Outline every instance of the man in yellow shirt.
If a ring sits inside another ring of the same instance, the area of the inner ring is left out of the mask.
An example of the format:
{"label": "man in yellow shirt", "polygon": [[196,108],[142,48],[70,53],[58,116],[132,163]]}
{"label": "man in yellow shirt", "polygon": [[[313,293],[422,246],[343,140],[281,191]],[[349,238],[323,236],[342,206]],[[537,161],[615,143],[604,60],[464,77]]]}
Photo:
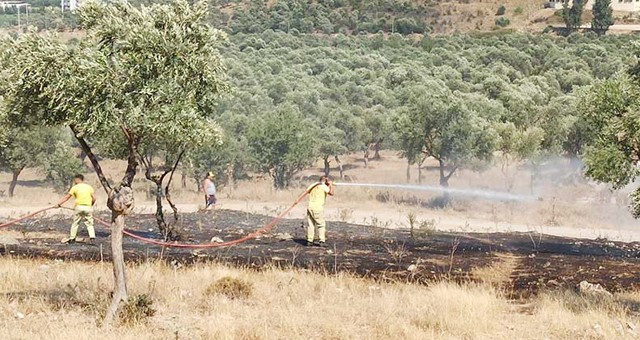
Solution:
{"label": "man in yellow shirt", "polygon": [[306,190],[309,196],[309,202],[307,212],[308,225],[307,230],[307,246],[311,246],[314,245],[315,231],[316,227],[318,230],[319,241],[318,245],[324,247],[326,243],[326,223],[324,215],[324,207],[327,195],[334,196],[334,186],[330,179],[326,176],[322,176],[319,182],[312,185]]}
{"label": "man in yellow shirt", "polygon": [[65,243],[70,244],[75,243],[79,226],[82,222],[86,227],[90,238],[89,243],[94,245],[95,237],[95,233],[93,215],[92,217],[93,208],[92,208],[96,201],[93,188],[84,182],[84,176],[79,174],[79,175],[74,176],[74,185],[70,190],[67,195],[64,196],[58,204],[59,207],[68,201],[72,196],[75,200],[74,219],[71,227],[69,239]]}

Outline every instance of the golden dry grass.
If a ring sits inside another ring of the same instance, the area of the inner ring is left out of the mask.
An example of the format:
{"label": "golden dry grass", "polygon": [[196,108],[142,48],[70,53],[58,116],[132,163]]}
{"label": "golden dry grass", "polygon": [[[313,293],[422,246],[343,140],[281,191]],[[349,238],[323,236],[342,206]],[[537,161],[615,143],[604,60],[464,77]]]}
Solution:
{"label": "golden dry grass", "polygon": [[495,253],[497,261],[490,266],[474,268],[470,274],[472,277],[483,283],[496,287],[498,287],[510,281],[511,276],[519,262],[519,257],[509,254]]}
{"label": "golden dry grass", "polygon": [[[158,263],[147,263],[128,267],[131,296],[147,295],[152,301],[155,314],[146,321],[109,329],[100,328],[98,324],[100,312],[106,305],[111,279],[110,264],[22,260],[3,257],[0,263],[0,339],[174,339],[466,339],[627,339],[639,320],[624,307],[640,303],[639,294],[620,295],[605,301],[598,301],[571,294],[549,294],[535,300],[522,313],[489,285],[460,285],[444,282],[428,286],[378,283],[345,275],[327,276],[311,273],[270,269],[258,272],[230,268],[214,264],[178,268]],[[222,278],[236,279],[252,287],[250,294],[241,294],[230,298],[222,294],[211,294],[207,288]]]}

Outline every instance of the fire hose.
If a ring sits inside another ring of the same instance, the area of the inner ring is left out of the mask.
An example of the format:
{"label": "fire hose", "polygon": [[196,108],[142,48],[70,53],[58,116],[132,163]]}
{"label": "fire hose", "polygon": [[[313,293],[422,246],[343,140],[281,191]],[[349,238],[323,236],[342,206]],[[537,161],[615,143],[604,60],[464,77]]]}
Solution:
{"label": "fire hose", "polygon": [[[163,241],[144,237],[136,234],[132,231],[127,229],[123,230],[123,234],[142,242],[159,246],[178,248],[192,248],[197,249],[210,248],[225,247],[242,243],[258,237],[264,234],[272,229],[285,217],[308,195],[308,191],[305,191],[285,210],[273,219],[267,224],[261,228],[241,238],[225,242],[202,244],[189,244]],[[51,207],[45,208],[11,221],[0,224],[0,228],[2,228],[10,226],[43,213],[47,211],[59,208],[58,206],[53,206]],[[93,217],[100,224],[108,228],[111,224],[109,222]],[[74,210],[71,208],[63,208],[69,210]]]}

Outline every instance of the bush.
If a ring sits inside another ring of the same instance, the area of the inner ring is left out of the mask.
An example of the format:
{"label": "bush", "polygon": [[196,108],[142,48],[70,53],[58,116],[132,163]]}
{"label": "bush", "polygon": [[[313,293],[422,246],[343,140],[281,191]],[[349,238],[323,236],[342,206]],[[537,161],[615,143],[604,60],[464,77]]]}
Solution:
{"label": "bush", "polygon": [[232,299],[250,298],[253,290],[253,286],[249,283],[241,279],[229,277],[223,277],[212,284],[206,289],[205,294],[210,296],[217,295],[222,295]]}
{"label": "bush", "polygon": [[498,9],[496,14],[497,16],[501,16],[505,14],[506,12],[506,7],[503,5],[501,5]]}
{"label": "bush", "polygon": [[510,24],[510,20],[508,18],[504,17],[501,17],[495,20],[495,24],[500,27],[504,27],[503,28],[509,25]]}
{"label": "bush", "polygon": [[523,13],[523,9],[522,7],[518,7],[514,10],[514,14],[517,15],[521,15]]}
{"label": "bush", "polygon": [[123,307],[120,313],[120,319],[123,324],[132,325],[142,323],[146,323],[150,317],[154,315],[156,311],[152,306],[154,301],[146,294],[141,294],[128,299],[127,303]]}

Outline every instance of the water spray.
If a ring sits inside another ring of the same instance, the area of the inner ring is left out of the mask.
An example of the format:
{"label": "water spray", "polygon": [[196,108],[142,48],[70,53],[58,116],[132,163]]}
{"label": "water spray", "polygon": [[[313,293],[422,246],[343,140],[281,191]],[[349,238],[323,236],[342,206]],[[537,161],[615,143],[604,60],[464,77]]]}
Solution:
{"label": "water spray", "polygon": [[426,191],[440,193],[444,194],[445,193],[462,196],[477,197],[490,200],[507,201],[532,201],[537,199],[533,196],[517,195],[509,193],[477,189],[465,189],[445,188],[437,186],[413,185],[391,184],[358,183],[334,183],[335,185],[343,187],[365,187],[383,189],[392,189],[414,191]]}

